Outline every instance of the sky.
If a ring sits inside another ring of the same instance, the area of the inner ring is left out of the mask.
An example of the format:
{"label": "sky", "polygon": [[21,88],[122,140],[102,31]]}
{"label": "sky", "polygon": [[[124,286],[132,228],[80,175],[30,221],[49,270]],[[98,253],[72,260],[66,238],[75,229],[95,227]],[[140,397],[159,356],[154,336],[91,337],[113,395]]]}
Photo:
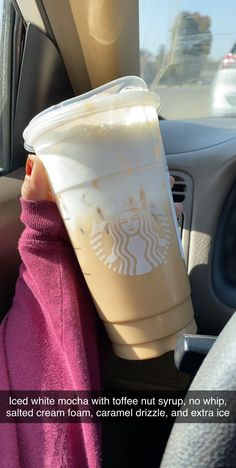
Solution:
{"label": "sky", "polygon": [[211,19],[211,31],[213,39],[212,42],[210,56],[213,60],[218,60],[228,53],[236,41],[236,0],[143,0],[139,0],[140,30],[140,48],[148,49],[155,54],[158,50],[161,44],[170,45],[170,39],[171,27],[177,14],[182,11],[196,12],[202,15],[208,15]]}

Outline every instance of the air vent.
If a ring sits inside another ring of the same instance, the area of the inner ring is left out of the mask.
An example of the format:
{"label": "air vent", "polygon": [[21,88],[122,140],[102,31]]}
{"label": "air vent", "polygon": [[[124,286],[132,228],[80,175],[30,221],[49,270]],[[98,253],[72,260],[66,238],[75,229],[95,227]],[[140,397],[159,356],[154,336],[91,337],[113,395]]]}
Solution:
{"label": "air vent", "polygon": [[186,189],[187,189],[185,180],[182,177],[175,174],[171,174],[175,179],[175,183],[173,187],[172,191],[174,202],[179,202],[183,203],[184,199],[185,201],[186,193]]}
{"label": "air vent", "polygon": [[188,266],[188,257],[190,237],[191,227],[192,210],[193,190],[193,183],[191,177],[186,173],[178,170],[170,169],[170,174],[174,177],[175,183],[172,191],[174,202],[178,202],[183,204],[183,214],[178,220],[182,242],[186,263]]}

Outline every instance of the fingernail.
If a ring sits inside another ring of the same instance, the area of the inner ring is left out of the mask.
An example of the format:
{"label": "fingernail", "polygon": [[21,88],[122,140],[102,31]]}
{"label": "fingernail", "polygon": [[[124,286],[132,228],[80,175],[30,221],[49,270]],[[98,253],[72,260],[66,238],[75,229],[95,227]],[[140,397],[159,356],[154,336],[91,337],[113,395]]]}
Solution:
{"label": "fingernail", "polygon": [[31,176],[33,167],[33,163],[34,163],[32,159],[28,156],[27,160],[26,161],[25,172],[26,170],[26,176],[29,177]]}

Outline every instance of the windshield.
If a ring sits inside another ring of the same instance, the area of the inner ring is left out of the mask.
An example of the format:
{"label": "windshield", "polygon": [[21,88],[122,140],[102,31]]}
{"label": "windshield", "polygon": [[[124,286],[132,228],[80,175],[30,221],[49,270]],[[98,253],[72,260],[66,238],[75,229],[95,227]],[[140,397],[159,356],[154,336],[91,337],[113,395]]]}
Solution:
{"label": "windshield", "polygon": [[220,117],[236,117],[236,0],[226,0],[222,2],[199,0],[167,0],[163,2],[156,0],[139,0],[140,59],[141,73],[148,86],[159,94],[163,103],[162,117],[173,119],[199,118],[211,116]]}

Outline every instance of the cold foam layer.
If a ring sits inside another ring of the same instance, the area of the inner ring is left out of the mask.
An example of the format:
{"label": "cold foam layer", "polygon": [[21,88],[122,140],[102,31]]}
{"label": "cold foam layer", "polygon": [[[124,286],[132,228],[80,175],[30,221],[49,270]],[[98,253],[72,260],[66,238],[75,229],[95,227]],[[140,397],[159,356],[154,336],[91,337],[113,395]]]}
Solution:
{"label": "cold foam layer", "polygon": [[[55,193],[64,191],[71,187],[80,185],[89,181],[128,170],[157,163],[161,164],[163,148],[156,113],[146,117],[147,121],[142,121],[142,114],[147,115],[143,108],[140,117],[136,116],[136,108],[126,112],[129,116],[129,121],[125,120],[125,115],[123,115],[124,124],[122,122],[122,115],[117,116],[118,110],[114,111],[113,122],[83,123],[77,120],[56,129],[45,135],[43,141],[36,142],[36,150],[44,164],[51,180],[52,186]],[[120,112],[124,114],[123,108]]]}
{"label": "cold foam layer", "polygon": [[[102,113],[108,117],[113,111],[121,108],[126,109],[140,106],[152,109],[159,113],[161,106],[159,96],[155,93],[148,91],[145,82],[138,77],[124,77],[114,81],[83,95],[76,97],[52,107],[42,112],[32,119],[28,126],[24,131],[23,136],[25,140],[25,146],[27,150],[37,152],[36,145],[39,140],[45,139],[45,132],[51,132],[62,124],[70,123],[79,117],[83,121],[92,116],[98,117]],[[95,124],[99,124],[98,119]]]}

